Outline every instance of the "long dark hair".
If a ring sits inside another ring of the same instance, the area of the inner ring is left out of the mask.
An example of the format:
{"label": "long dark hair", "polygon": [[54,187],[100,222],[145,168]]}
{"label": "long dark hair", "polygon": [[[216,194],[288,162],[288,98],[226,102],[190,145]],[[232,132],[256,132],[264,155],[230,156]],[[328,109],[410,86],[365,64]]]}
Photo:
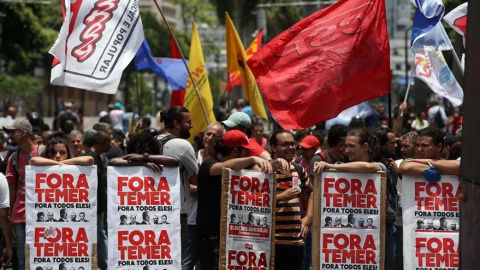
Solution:
{"label": "long dark hair", "polygon": [[181,123],[183,119],[183,114],[181,113],[189,113],[189,110],[184,107],[180,106],[173,106],[175,107],[171,107],[168,111],[161,111],[160,114],[160,122],[164,122],[165,128],[171,129],[174,128],[174,121],[176,120],[180,123]]}
{"label": "long dark hair", "polygon": [[52,160],[55,155],[55,145],[60,144],[64,144],[67,150],[67,158],[69,159],[73,157],[73,155],[68,143],[67,139],[65,138],[65,134],[62,132],[53,133],[50,139],[46,145],[46,149],[44,153],[43,152],[42,157],[47,158]]}
{"label": "long dark hair", "polygon": [[131,137],[127,144],[126,151],[128,154],[135,153],[137,154],[148,153],[152,155],[158,155],[159,153],[159,145],[157,140],[149,134],[145,132],[141,132]]}

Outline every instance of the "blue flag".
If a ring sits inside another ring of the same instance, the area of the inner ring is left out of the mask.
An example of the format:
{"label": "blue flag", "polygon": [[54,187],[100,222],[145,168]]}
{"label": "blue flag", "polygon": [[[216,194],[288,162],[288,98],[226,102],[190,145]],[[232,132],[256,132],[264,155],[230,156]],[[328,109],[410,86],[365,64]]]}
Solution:
{"label": "blue flag", "polygon": [[146,69],[151,69],[153,72],[167,81],[172,89],[173,90],[178,90],[185,89],[188,73],[186,67],[181,59],[165,58],[155,58],[152,56],[150,48],[145,38],[136,55],[134,60],[135,68],[138,71]]}
{"label": "blue flag", "polygon": [[414,51],[426,51],[445,50],[449,50],[453,48],[449,39],[440,21],[442,18],[445,11],[445,8],[441,0],[411,0],[416,6],[412,30],[411,46]]}

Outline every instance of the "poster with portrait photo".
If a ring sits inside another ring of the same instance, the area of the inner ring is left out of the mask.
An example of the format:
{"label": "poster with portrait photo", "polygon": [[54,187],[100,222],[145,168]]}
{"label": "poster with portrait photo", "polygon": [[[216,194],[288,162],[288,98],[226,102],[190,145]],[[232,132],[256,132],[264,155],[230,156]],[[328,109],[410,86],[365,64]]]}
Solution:
{"label": "poster with portrait photo", "polygon": [[415,177],[404,175],[402,184],[403,226],[405,263],[406,269],[416,269],[420,268],[429,270],[440,269],[459,269],[459,245],[460,213],[458,197],[460,190],[460,184],[457,176],[443,175],[438,182],[428,182],[422,177]]}
{"label": "poster with portrait photo", "polygon": [[312,256],[312,265],[320,269],[368,269],[383,269],[383,248],[384,242],[382,233],[385,229],[384,219],[385,195],[384,173],[351,173],[331,170],[315,176],[314,194],[319,194],[314,196],[314,216],[312,238],[312,247],[313,253],[319,256]]}
{"label": "poster with portrait photo", "polygon": [[266,174],[259,172],[246,170],[236,171],[224,168],[222,176],[222,191],[220,245],[220,269],[239,269],[243,267],[259,269],[273,269],[273,255],[275,214],[275,202],[274,179],[272,174]]}
{"label": "poster with portrait photo", "polygon": [[180,269],[181,265],[180,214],[180,180],[178,167],[173,168],[163,167],[162,173],[156,173],[150,169],[142,166],[116,167],[108,166],[108,180],[109,184],[108,191],[108,244],[117,248],[107,250],[109,251],[108,261],[109,269],[152,269]]}
{"label": "poster with portrait photo", "polygon": [[26,166],[26,242],[29,256],[26,262],[30,269],[42,268],[47,269],[68,265],[69,267],[91,269],[94,258],[92,258],[93,250],[97,240],[97,166],[54,165],[56,166]]}

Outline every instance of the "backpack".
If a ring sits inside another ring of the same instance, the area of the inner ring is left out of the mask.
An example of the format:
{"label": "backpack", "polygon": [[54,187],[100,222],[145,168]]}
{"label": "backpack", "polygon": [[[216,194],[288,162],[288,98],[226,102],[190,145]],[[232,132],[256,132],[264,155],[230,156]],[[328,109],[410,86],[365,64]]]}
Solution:
{"label": "backpack", "polygon": [[[16,174],[16,181],[18,182],[19,173],[18,172],[18,157],[20,150],[19,148],[16,152],[12,154],[12,164],[14,167]],[[37,147],[37,157],[40,157],[44,152],[46,148],[45,145],[40,145],[38,146]]]}
{"label": "backpack", "polygon": [[436,124],[437,122],[437,127],[441,129],[445,127],[445,123],[443,118],[440,112],[441,108],[440,107],[434,117]]}
{"label": "backpack", "polygon": [[163,148],[166,143],[170,140],[176,138],[176,136],[169,134],[171,135],[164,136],[163,138],[159,139],[159,136],[161,135],[156,136],[157,142],[158,140],[159,150],[159,155],[162,155],[163,153]]}

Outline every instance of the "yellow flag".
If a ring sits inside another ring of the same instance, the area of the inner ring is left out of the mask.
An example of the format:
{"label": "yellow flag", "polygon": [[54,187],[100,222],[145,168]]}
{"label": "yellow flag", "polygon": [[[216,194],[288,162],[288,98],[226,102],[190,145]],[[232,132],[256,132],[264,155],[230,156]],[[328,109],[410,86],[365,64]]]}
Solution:
{"label": "yellow flag", "polygon": [[249,101],[252,108],[252,113],[265,119],[268,119],[260,92],[254,76],[247,64],[247,56],[241,40],[235,28],[235,27],[227,12],[226,14],[225,22],[226,26],[226,35],[227,67],[227,72],[237,71],[237,70],[241,72],[243,88],[245,93],[246,99]]}
{"label": "yellow flag", "polygon": [[[193,22],[192,29],[192,34],[190,50],[189,65],[189,69],[197,87],[208,118],[210,123],[215,122],[215,116],[213,112],[213,102],[208,77],[201,45],[195,22]],[[184,106],[190,111],[193,127],[190,131],[191,135],[188,140],[192,143],[194,136],[205,131],[208,125],[193,84],[188,76],[186,86],[186,91],[184,101]]]}

